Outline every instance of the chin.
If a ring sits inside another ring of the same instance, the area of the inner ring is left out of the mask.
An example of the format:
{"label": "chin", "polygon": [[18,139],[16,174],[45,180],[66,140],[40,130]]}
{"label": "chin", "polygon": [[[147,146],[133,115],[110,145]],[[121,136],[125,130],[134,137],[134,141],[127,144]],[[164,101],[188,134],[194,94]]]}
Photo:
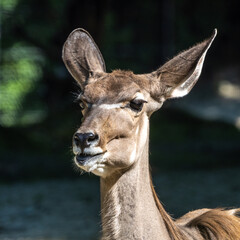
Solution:
{"label": "chin", "polygon": [[108,154],[106,153],[102,153],[104,154],[93,155],[95,156],[87,155],[78,155],[74,157],[74,161],[77,166],[83,170],[87,172],[90,172],[98,176],[106,178],[105,177],[110,174],[109,173],[108,168],[105,163]]}

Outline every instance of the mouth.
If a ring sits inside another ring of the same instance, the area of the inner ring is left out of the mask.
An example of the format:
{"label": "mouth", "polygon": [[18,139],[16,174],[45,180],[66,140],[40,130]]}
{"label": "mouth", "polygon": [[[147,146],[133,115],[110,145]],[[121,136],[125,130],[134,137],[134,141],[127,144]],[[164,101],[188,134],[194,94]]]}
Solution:
{"label": "mouth", "polygon": [[88,162],[96,160],[99,158],[101,158],[103,156],[104,152],[103,153],[99,153],[94,155],[86,154],[80,154],[76,155],[76,160],[79,165],[82,166],[86,165]]}

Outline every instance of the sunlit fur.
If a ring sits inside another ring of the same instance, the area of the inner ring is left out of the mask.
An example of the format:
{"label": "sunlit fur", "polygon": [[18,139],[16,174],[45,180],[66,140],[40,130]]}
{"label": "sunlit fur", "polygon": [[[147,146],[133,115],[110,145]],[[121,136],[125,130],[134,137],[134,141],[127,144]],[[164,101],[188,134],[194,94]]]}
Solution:
{"label": "sunlit fur", "polygon": [[[84,170],[90,172],[92,172],[101,177],[105,177],[112,173],[121,169],[125,169],[131,166],[134,162],[139,154],[138,151],[142,149],[144,140],[146,138],[145,129],[139,129],[139,123],[150,114],[148,111],[148,102],[151,107],[155,101],[151,97],[147,91],[137,84],[126,78],[126,73],[131,79],[134,75],[130,72],[115,71],[114,73],[108,74],[101,78],[101,82],[95,81],[87,86],[86,85],[85,91],[81,94],[81,98],[86,100],[92,103],[90,107],[85,109],[83,113],[84,120],[77,132],[79,133],[90,132],[97,133],[100,137],[99,142],[91,144],[91,147],[85,148],[83,151],[73,143],[73,150],[74,154],[87,154],[93,156],[100,153],[104,153],[104,154],[94,157],[83,165],[79,165],[75,158],[76,164]],[[104,89],[104,86],[113,84],[113,80],[118,85],[117,94],[115,94],[111,97],[107,98],[102,94],[107,94],[108,89]],[[134,111],[129,105],[129,101],[134,99],[140,99],[145,102],[141,111]],[[126,92],[126,85],[131,87],[131,93]],[[136,144],[136,139],[141,139],[139,145]],[[159,104],[154,104],[159,108]],[[121,81],[120,85],[117,81]]]}

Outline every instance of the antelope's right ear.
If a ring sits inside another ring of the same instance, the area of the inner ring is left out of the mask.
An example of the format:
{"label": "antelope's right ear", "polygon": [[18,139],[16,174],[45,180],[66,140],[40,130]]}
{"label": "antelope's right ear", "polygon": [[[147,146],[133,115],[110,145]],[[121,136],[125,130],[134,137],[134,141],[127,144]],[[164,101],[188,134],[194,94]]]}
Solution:
{"label": "antelope's right ear", "polygon": [[161,67],[147,76],[151,81],[152,89],[151,93],[152,97],[158,101],[162,101],[169,98],[173,98],[182,97],[189,93],[197,81],[200,76],[202,70],[203,64],[206,54],[214,39],[218,31],[215,29],[211,37],[202,42],[187,50],[182,52],[166,63]]}
{"label": "antelope's right ear", "polygon": [[106,71],[105,64],[102,55],[94,41],[89,33],[83,29],[79,28],[71,32],[65,43],[63,47],[62,56],[65,65],[70,73],[73,77],[79,84],[82,89],[83,89],[89,77],[97,73]]}

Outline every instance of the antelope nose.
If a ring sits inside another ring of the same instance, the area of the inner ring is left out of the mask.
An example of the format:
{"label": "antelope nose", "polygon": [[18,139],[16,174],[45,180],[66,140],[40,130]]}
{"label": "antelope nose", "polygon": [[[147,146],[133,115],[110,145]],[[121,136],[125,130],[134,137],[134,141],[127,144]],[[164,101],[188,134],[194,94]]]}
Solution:
{"label": "antelope nose", "polygon": [[74,140],[73,138],[75,145],[76,143],[76,146],[81,148],[82,150],[87,147],[90,147],[91,145],[92,144],[98,140],[98,135],[91,132],[87,132],[89,133],[76,133],[74,136]]}

